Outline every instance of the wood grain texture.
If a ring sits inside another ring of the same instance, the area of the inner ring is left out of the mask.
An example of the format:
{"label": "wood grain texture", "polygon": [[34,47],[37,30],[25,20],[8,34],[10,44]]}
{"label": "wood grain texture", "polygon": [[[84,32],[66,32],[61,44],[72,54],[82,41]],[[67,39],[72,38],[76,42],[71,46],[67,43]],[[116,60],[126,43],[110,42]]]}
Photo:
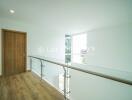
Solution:
{"label": "wood grain texture", "polygon": [[13,31],[11,30],[2,29],[2,55],[3,53],[2,58],[3,62],[2,66],[3,66],[2,70],[3,68],[3,73],[5,76],[21,73],[26,71],[26,55],[27,57],[26,52],[26,33],[24,32]]}
{"label": "wood grain texture", "polygon": [[38,76],[37,76],[31,72],[25,72],[25,73],[9,76],[5,77],[1,77],[0,80],[0,100],[64,100],[64,98],[62,94],[60,93],[46,82],[45,81],[41,81]]}
{"label": "wood grain texture", "polygon": [[16,69],[15,67],[15,73],[20,73],[25,72],[26,60],[26,34],[15,33],[15,65]]}

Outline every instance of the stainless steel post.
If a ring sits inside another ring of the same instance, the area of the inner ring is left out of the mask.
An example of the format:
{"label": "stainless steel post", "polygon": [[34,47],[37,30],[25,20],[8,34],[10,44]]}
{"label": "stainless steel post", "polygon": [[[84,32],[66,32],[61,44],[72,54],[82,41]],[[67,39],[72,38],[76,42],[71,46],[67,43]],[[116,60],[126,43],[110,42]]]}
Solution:
{"label": "stainless steel post", "polygon": [[32,58],[30,56],[30,69],[32,72]]}
{"label": "stainless steel post", "polygon": [[67,69],[66,71],[65,67],[63,67],[64,71],[64,99],[67,100],[67,92],[66,85],[66,81]]}
{"label": "stainless steel post", "polygon": [[43,64],[42,60],[40,60],[41,64],[41,81],[43,77]]}

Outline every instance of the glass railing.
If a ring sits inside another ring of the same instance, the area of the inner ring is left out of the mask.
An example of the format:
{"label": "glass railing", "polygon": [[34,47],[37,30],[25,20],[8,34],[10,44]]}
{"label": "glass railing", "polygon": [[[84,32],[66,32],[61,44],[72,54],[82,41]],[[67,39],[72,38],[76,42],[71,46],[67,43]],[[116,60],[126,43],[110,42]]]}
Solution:
{"label": "glass railing", "polygon": [[129,98],[132,98],[131,94],[132,92],[132,73],[129,72],[117,71],[111,69],[107,69],[103,67],[99,67],[90,65],[73,64],[66,64],[63,60],[59,60],[52,58],[32,56],[29,56],[30,60],[30,70],[32,71],[41,77],[41,79],[44,79],[58,90],[64,95],[64,99],[66,100],[70,99],[71,100],[105,100],[114,96],[115,96],[116,99],[114,100],[132,100]]}

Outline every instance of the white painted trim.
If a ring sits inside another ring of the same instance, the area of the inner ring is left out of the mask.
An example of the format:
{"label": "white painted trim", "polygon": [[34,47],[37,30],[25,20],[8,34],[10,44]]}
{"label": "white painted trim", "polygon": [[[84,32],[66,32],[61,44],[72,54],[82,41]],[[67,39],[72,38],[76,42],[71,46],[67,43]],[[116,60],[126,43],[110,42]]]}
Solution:
{"label": "white painted trim", "polygon": [[[61,90],[54,86],[51,82],[44,78],[41,78],[54,88],[63,95],[65,94],[61,91]],[[41,77],[39,73],[34,71],[33,70],[34,73],[40,77]]]}
{"label": "white painted trim", "polygon": [[44,78],[42,79],[44,80],[53,87],[59,92],[63,95],[65,94],[61,91],[61,90],[54,86],[51,82]]}

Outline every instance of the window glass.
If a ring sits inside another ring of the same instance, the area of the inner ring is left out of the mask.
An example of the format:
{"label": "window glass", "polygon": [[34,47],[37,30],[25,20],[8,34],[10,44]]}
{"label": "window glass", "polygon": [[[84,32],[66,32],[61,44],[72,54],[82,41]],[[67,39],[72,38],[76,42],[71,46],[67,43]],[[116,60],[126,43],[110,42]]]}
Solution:
{"label": "window glass", "polygon": [[74,35],[72,37],[72,62],[75,63],[83,63],[83,62],[85,58],[85,56],[87,52],[87,34],[82,33],[84,34],[80,34]]}

